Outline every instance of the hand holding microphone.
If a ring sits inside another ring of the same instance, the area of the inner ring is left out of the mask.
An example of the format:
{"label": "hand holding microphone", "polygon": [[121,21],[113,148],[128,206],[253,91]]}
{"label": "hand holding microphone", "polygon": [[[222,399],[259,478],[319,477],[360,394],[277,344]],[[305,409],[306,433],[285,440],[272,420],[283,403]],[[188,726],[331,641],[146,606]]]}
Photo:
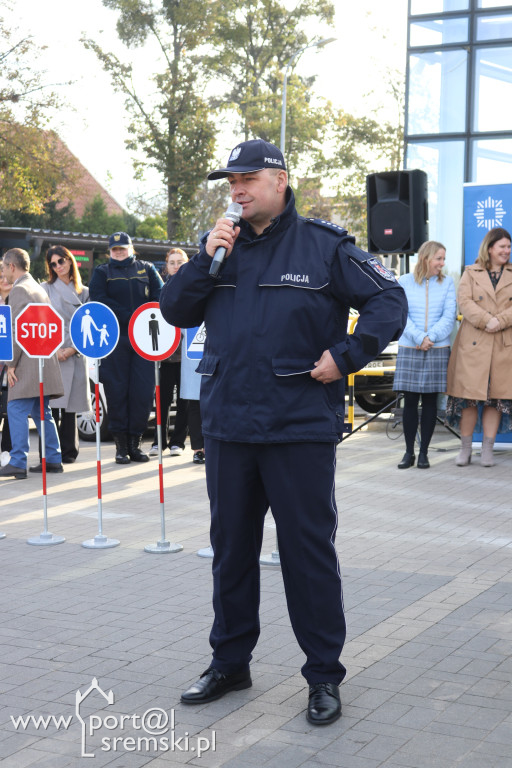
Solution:
{"label": "hand holding microphone", "polygon": [[[206,247],[207,252],[213,257],[209,272],[210,276],[217,277],[221,266],[226,258],[227,252],[232,246],[234,241],[232,232],[242,217],[243,207],[238,203],[234,202],[229,205],[223,220],[219,220],[209,235]],[[232,229],[228,229],[229,225],[226,219],[230,221]],[[227,245],[217,244],[223,242]]]}

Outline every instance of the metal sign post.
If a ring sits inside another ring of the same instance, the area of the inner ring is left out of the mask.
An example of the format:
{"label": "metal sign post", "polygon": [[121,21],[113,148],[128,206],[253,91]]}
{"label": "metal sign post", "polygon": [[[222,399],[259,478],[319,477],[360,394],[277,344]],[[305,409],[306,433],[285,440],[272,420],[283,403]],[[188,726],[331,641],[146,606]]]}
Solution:
{"label": "metal sign post", "polygon": [[165,515],[162,456],[162,432],[161,409],[160,382],[160,362],[155,360],[155,378],[156,390],[155,394],[156,406],[157,439],[158,443],[159,480],[160,502],[161,530],[161,539],[154,545],[148,545],[143,548],[148,553],[157,553],[177,552],[183,549],[182,544],[173,544],[166,539],[165,524]]}
{"label": "metal sign post", "polygon": [[66,538],[52,534],[48,531],[47,508],[47,490],[45,428],[45,414],[43,372],[44,362],[43,358],[50,358],[62,345],[64,341],[64,322],[62,318],[49,303],[29,303],[16,318],[15,325],[16,341],[28,357],[38,358],[40,414],[41,461],[42,476],[43,498],[44,529],[40,536],[29,538],[26,543],[33,545],[51,545],[63,543]]}
{"label": "metal sign post", "polygon": [[276,539],[275,550],[270,553],[271,554],[260,556],[260,564],[265,565],[280,566],[280,558],[279,551],[277,533],[276,529]]}
{"label": "metal sign post", "polygon": [[171,542],[166,539],[165,528],[165,512],[162,455],[162,423],[160,401],[160,361],[169,357],[179,346],[181,335],[180,329],[170,325],[163,319],[158,302],[149,302],[139,307],[133,314],[130,320],[128,331],[131,344],[137,353],[145,359],[155,361],[155,388],[158,446],[159,480],[161,524],[161,539],[154,545],[148,545],[143,548],[145,552],[156,554],[167,553],[175,553],[183,550],[183,545]]}
{"label": "metal sign post", "polygon": [[105,357],[115,349],[119,339],[119,324],[116,316],[109,307],[99,302],[88,302],[76,310],[71,319],[70,326],[70,333],[74,346],[80,353],[88,356],[94,360],[95,413],[97,483],[98,531],[94,538],[82,542],[82,547],[90,549],[99,549],[114,548],[120,544],[119,540],[107,537],[103,532],[102,504],[101,457],[99,371],[99,359]]}
{"label": "metal sign post", "polygon": [[98,532],[93,539],[85,540],[82,544],[83,548],[98,549],[114,548],[120,544],[119,540],[105,536],[103,532],[102,509],[102,491],[101,468],[101,448],[100,425],[100,418],[99,405],[100,401],[99,386],[99,362],[97,358],[94,362],[95,405],[96,454],[97,472],[97,491],[98,513]]}
{"label": "metal sign post", "polygon": [[40,427],[41,449],[42,476],[43,492],[43,514],[44,520],[43,531],[39,537],[28,538],[27,543],[33,545],[40,545],[59,544],[65,542],[65,537],[52,534],[48,530],[47,501],[46,451],[45,438],[45,417],[44,398],[43,375],[44,360],[39,357],[39,381],[40,403]]}

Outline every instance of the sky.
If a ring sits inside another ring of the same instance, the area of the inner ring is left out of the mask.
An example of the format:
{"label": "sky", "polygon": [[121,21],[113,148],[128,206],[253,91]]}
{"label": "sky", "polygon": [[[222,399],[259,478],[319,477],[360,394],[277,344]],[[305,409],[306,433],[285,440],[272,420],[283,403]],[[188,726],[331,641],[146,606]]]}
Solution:
{"label": "sky", "polygon": [[[148,177],[143,185],[134,181],[130,154],[125,147],[128,119],[122,97],[115,92],[93,53],[84,49],[79,39],[84,35],[100,42],[104,48],[126,55],[115,31],[116,13],[103,7],[101,0],[87,0],[80,4],[66,0],[14,0],[14,13],[8,16],[23,34],[29,34],[48,49],[40,52],[36,65],[46,71],[45,82],[52,83],[67,105],[52,116],[52,125],[82,163],[121,205],[125,206],[128,194],[156,195],[162,191],[156,174]],[[314,88],[316,93],[355,115],[366,114],[384,120],[392,116],[383,106],[385,86],[383,74],[386,68],[405,70],[406,51],[407,0],[334,0],[336,11],[335,28],[319,27],[315,32],[320,37],[336,37],[335,41],[322,48],[305,51],[298,65],[301,74],[317,76]],[[225,134],[219,137],[218,150],[221,162],[225,161],[238,138]],[[135,54],[143,80],[151,75],[151,50]]]}

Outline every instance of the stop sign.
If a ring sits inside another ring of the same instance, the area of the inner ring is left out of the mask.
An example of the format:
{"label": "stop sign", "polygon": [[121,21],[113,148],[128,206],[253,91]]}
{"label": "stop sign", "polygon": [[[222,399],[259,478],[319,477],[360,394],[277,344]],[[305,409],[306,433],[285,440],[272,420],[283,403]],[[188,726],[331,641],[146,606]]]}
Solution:
{"label": "stop sign", "polygon": [[64,323],[62,318],[50,304],[41,304],[31,303],[16,317],[15,328],[16,341],[29,357],[50,358],[63,343],[64,339]]}

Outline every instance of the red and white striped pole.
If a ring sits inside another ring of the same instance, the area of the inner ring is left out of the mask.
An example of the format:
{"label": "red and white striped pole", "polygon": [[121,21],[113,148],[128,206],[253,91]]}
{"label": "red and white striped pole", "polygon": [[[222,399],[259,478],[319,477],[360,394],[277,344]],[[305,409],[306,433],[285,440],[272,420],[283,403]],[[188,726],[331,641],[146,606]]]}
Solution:
{"label": "red and white striped pole", "polygon": [[102,486],[101,463],[100,407],[99,374],[99,360],[95,358],[94,363],[95,406],[96,453],[97,475],[97,494],[98,516],[98,532],[94,539],[87,540],[81,543],[84,548],[97,549],[113,548],[119,545],[120,541],[116,539],[109,538],[103,534],[102,525]]}
{"label": "red and white striped pole", "polygon": [[156,412],[156,418],[158,445],[159,477],[160,502],[161,522],[161,539],[154,545],[148,545],[144,547],[144,551],[151,553],[173,553],[181,551],[184,547],[180,544],[172,543],[166,539],[165,533],[165,511],[164,496],[163,473],[162,438],[162,425],[160,379],[160,361],[155,361],[155,390]]}
{"label": "red and white striped pole", "polygon": [[43,494],[43,507],[44,521],[43,525],[44,529],[40,536],[27,539],[27,543],[33,545],[50,545],[63,543],[66,537],[54,535],[48,531],[47,498],[46,448],[46,441],[44,392],[43,375],[44,359],[40,356],[38,360],[39,366],[39,399],[40,421],[41,459]]}

